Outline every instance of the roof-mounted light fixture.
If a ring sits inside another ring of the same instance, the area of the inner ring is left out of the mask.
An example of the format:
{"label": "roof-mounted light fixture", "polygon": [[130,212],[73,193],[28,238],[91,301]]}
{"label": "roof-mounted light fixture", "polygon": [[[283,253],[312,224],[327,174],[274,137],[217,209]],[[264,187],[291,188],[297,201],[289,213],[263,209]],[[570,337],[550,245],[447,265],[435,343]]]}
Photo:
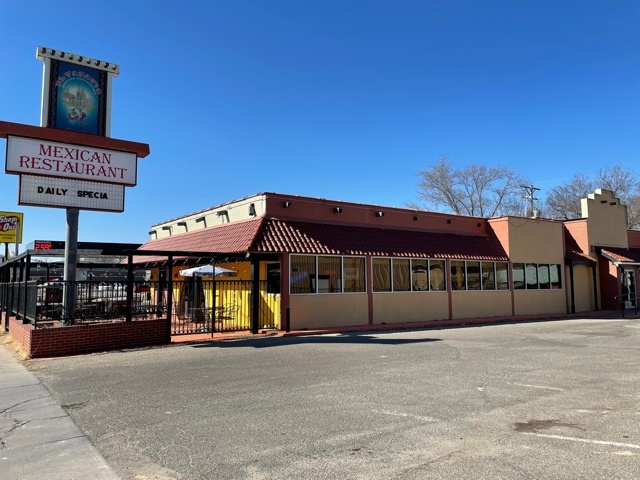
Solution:
{"label": "roof-mounted light fixture", "polygon": [[93,68],[105,71],[114,76],[119,75],[119,65],[93,59],[70,53],[56,50],[45,47],[38,47],[36,56],[38,60],[43,60],[46,58],[61,60],[69,63],[81,65],[89,65]]}

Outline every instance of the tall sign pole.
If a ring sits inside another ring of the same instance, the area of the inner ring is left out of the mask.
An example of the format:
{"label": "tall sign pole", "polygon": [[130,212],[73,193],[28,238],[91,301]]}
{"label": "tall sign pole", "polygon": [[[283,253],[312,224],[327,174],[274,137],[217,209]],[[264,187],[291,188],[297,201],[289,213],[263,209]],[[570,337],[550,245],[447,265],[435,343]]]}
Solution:
{"label": "tall sign pole", "polygon": [[[43,47],[38,47],[36,57],[44,62],[41,126],[105,136],[110,136],[110,96],[111,78],[119,73],[119,67],[115,64]],[[64,269],[64,285],[62,323],[66,325],[71,324],[75,313],[78,229],[79,225],[79,210],[75,208],[67,208],[66,217],[66,235]]]}

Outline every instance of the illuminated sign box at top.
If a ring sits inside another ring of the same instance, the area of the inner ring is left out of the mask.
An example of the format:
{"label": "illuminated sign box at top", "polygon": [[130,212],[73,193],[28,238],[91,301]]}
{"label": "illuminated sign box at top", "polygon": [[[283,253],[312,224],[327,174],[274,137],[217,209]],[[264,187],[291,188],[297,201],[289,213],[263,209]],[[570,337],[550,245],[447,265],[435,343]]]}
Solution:
{"label": "illuminated sign box at top", "polygon": [[137,181],[137,157],[135,153],[122,152],[91,147],[9,136],[7,142],[6,173],[25,174],[83,180],[87,181],[135,186]]}

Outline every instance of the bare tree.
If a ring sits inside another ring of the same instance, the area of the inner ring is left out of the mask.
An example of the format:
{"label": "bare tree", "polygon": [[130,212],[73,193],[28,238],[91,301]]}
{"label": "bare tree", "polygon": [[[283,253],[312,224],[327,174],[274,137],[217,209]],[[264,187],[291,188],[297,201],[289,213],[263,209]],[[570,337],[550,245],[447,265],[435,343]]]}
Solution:
{"label": "bare tree", "polygon": [[593,181],[584,174],[577,174],[569,181],[552,189],[548,194],[545,202],[547,215],[551,218],[566,220],[580,218],[582,214],[581,207],[581,199],[586,198],[588,194],[592,193],[598,188],[610,190],[621,202],[627,206],[628,220],[628,228],[636,229],[640,227],[640,181],[635,173],[630,169],[624,169],[619,166],[600,168]]}
{"label": "bare tree", "polygon": [[455,169],[452,161],[448,157],[444,156],[428,169],[419,172],[418,194],[420,199],[438,208],[443,207],[455,214],[472,216],[487,217],[509,214],[522,214],[523,208],[521,185],[524,181],[513,171],[504,167],[489,167],[482,165],[472,165],[459,169]]}
{"label": "bare tree", "polygon": [[576,174],[570,181],[562,185],[552,188],[547,195],[545,204],[547,216],[551,218],[565,220],[581,218],[581,199],[594,192],[596,184],[583,174]]}

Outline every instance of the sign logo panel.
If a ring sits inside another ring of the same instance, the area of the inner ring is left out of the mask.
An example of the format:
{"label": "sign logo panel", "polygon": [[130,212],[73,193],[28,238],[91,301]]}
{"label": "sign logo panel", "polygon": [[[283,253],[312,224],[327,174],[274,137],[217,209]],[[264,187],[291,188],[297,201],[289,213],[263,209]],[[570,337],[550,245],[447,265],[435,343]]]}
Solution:
{"label": "sign logo panel", "polygon": [[56,128],[100,135],[104,136],[106,127],[106,102],[107,72],[80,65],[52,59],[51,66],[48,127]]}

